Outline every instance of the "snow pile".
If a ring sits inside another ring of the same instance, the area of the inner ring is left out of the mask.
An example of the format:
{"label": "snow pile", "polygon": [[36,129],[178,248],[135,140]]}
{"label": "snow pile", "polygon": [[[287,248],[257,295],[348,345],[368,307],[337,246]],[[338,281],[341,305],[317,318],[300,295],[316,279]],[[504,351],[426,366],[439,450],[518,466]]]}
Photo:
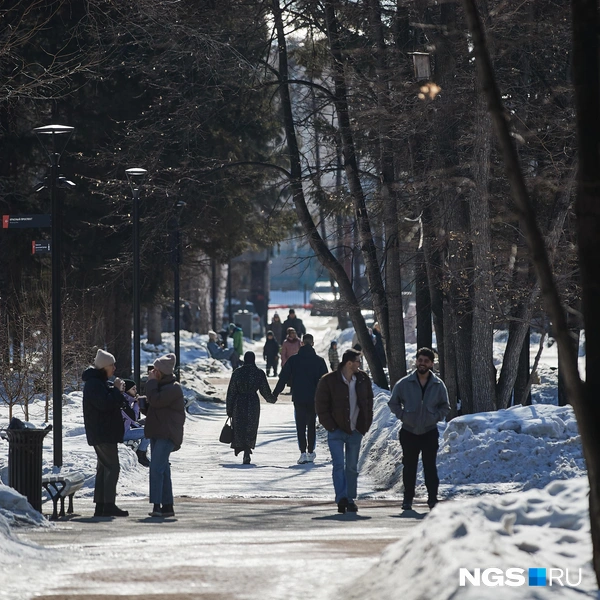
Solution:
{"label": "snow pile", "polygon": [[556,479],[564,479],[584,476],[586,469],[578,429],[573,409],[569,406],[538,405],[531,406],[519,406],[500,411],[461,416],[451,421],[445,429],[439,455],[439,474],[442,481],[447,484],[461,485],[473,483],[509,483],[520,489],[539,488]]}
{"label": "snow pile", "polygon": [[[460,416],[450,422],[438,424],[441,436],[438,458],[438,471],[443,496],[504,492],[543,487],[555,479],[567,479],[585,475],[586,468],[573,407],[536,404],[532,406],[519,406],[504,410]],[[377,488],[401,491],[402,453],[398,438],[401,423],[388,409],[389,392],[375,388],[374,422],[364,440],[360,468],[376,481]],[[417,483],[423,482],[421,465]],[[423,486],[416,494],[425,493]]]}
{"label": "snow pile", "polygon": [[[590,560],[581,557],[592,557],[587,497],[589,488],[585,477],[566,481],[556,481],[544,488],[509,494],[500,497],[486,497],[438,504],[422,524],[405,538],[387,548],[376,566],[354,583],[345,596],[351,599],[400,598],[404,600],[431,598],[442,600],[453,598],[499,600],[521,598],[581,598],[583,593],[596,589],[595,579]],[[463,588],[459,584],[459,568],[483,570],[491,567],[505,571],[510,568],[525,569],[525,584],[520,587],[499,587],[474,586],[468,580]],[[560,587],[557,581],[547,587],[528,587],[528,568],[569,569],[569,583],[577,584],[581,568],[582,579],[579,585]]]}
{"label": "snow pile", "polygon": [[6,535],[9,530],[9,526],[28,525],[37,525],[48,526],[48,521],[28,503],[27,499],[13,489],[0,482],[0,536]]}

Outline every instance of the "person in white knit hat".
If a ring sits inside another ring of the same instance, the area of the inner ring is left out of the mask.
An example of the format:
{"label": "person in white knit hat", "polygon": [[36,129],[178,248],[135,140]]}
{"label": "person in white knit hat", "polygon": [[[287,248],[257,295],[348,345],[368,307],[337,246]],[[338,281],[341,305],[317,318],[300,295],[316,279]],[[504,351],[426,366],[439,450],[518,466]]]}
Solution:
{"label": "person in white knit hat", "polygon": [[176,356],[171,353],[155,359],[153,370],[149,372],[145,388],[148,407],[148,411],[145,426],[145,435],[151,442],[150,483],[149,502],[154,506],[149,516],[162,518],[174,516],[174,507],[171,474],[169,459],[171,452],[178,450],[182,445],[185,416],[185,404],[182,390],[174,375]]}
{"label": "person in white knit hat", "polygon": [[112,382],[108,380],[116,373],[115,356],[99,348],[93,364],[83,372],[82,378],[85,383],[83,391],[83,404],[84,422],[88,444],[94,447],[97,457],[97,465],[94,494],[94,501],[96,505],[94,516],[105,516],[109,517],[128,516],[128,512],[120,509],[115,504],[117,483],[120,471],[118,452],[118,443],[123,441],[124,427],[121,411],[123,400],[121,392],[122,380],[117,378]]}

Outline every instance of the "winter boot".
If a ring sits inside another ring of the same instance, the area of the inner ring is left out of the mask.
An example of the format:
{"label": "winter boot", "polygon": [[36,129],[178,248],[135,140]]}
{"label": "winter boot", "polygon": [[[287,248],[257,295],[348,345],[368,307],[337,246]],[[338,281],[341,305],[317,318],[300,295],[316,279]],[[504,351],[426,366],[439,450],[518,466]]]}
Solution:
{"label": "winter boot", "polygon": [[150,466],[150,462],[147,456],[146,452],[138,450],[137,449],[136,453],[138,461],[142,466],[148,467]]}
{"label": "winter boot", "polygon": [[100,517],[104,516],[104,503],[98,503],[100,502],[96,503],[95,508],[94,517]]}
{"label": "winter boot", "polygon": [[113,503],[108,503],[104,505],[103,516],[114,517],[125,517],[129,516],[128,511],[120,509]]}
{"label": "winter boot", "polygon": [[164,517],[173,517],[175,516],[173,504],[164,504],[161,510],[163,518]]}
{"label": "winter boot", "polygon": [[149,516],[154,517],[163,517],[164,515],[161,509],[161,508],[160,504],[153,504],[153,510],[149,513]]}
{"label": "winter boot", "polygon": [[341,498],[337,505],[338,505],[338,513],[345,514],[348,508],[348,499],[344,497],[345,498]]}

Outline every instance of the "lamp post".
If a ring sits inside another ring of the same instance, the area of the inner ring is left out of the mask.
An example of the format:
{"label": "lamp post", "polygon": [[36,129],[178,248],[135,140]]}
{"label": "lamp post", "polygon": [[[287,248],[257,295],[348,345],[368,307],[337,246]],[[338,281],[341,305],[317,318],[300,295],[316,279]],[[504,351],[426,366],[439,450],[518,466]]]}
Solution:
{"label": "lamp post", "polygon": [[173,220],[172,243],[172,261],[174,272],[174,333],[176,362],[175,373],[178,381],[180,378],[180,285],[180,265],[182,261],[181,235],[180,226],[180,219],[181,213],[186,204],[185,202],[180,200],[176,205],[176,212]]}
{"label": "lamp post", "polygon": [[52,228],[51,232],[52,274],[52,370],[53,392],[53,441],[54,465],[62,468],[62,397],[63,393],[62,378],[62,328],[61,305],[61,252],[62,230],[62,209],[61,196],[57,192],[57,187],[72,187],[76,185],[59,174],[59,162],[62,154],[74,130],[73,126],[50,125],[33,129],[50,161],[51,172],[50,177]]}
{"label": "lamp post", "polygon": [[126,170],[126,175],[132,191],[133,199],[133,329],[134,371],[134,380],[139,390],[140,388],[140,282],[139,232],[139,196],[141,187],[145,181],[147,174],[147,170],[140,168],[131,168]]}

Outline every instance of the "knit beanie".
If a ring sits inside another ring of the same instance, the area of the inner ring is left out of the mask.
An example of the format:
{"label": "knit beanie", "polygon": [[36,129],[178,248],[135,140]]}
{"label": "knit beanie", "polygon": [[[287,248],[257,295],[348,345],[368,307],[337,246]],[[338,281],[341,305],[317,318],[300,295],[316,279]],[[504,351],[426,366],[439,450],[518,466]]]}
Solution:
{"label": "knit beanie", "polygon": [[123,379],[125,386],[124,390],[127,391],[129,391],[132,387],[136,386],[136,384],[134,380],[127,379]]}
{"label": "knit beanie", "polygon": [[111,354],[101,349],[98,349],[94,362],[95,369],[102,369],[115,363],[115,357]]}
{"label": "knit beanie", "polygon": [[208,332],[208,336],[210,340],[212,340],[216,341],[218,336],[216,332],[212,330],[209,330]]}
{"label": "knit beanie", "polygon": [[165,375],[171,375],[173,374],[176,361],[176,356],[172,353],[167,354],[167,355],[160,357],[154,361],[154,367],[158,370]]}

